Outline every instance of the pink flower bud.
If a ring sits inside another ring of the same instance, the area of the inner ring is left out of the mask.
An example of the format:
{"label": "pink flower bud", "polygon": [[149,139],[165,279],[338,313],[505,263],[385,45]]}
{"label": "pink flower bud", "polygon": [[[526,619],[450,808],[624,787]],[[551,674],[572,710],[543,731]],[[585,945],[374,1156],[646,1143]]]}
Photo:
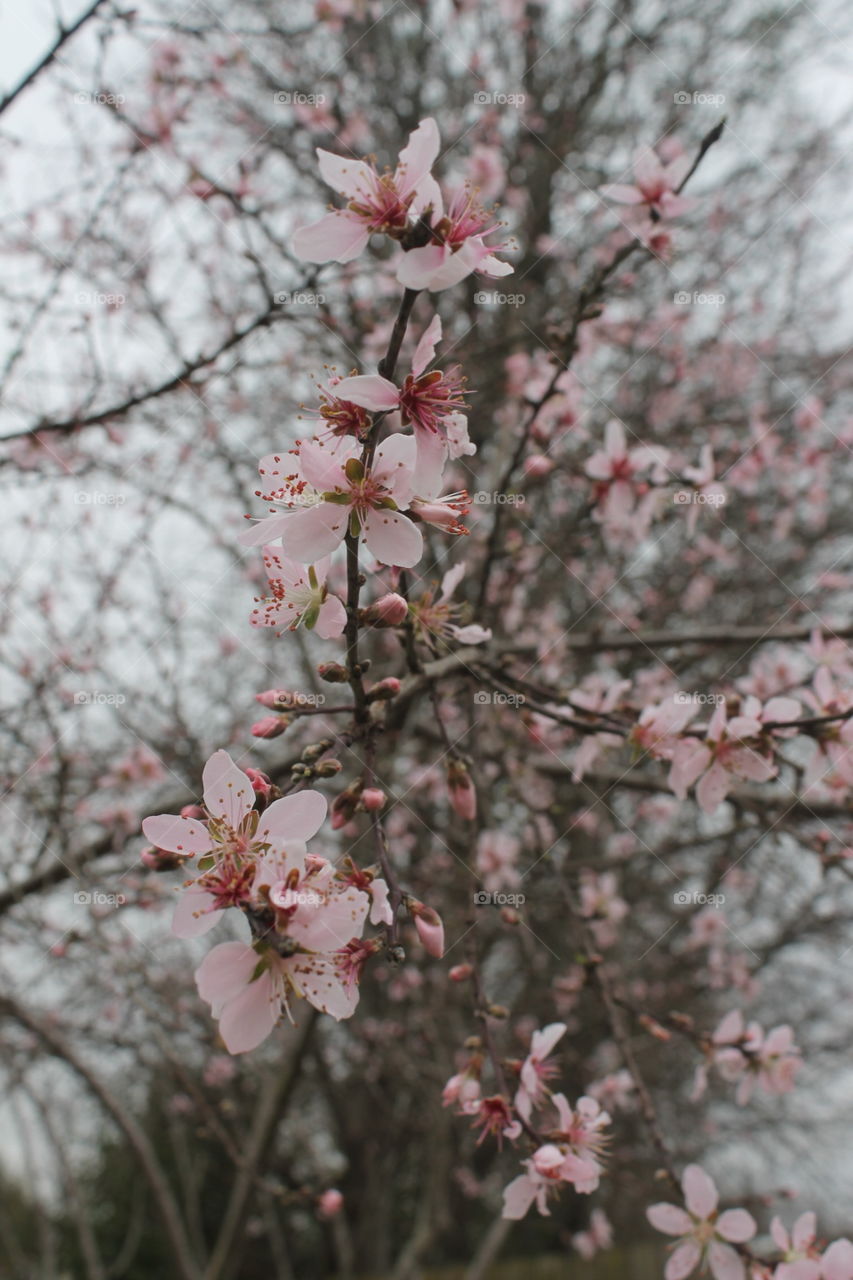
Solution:
{"label": "pink flower bud", "polygon": [[476,791],[467,767],[462,761],[453,760],[448,764],[447,774],[448,794],[451,805],[458,816],[472,822],[476,816],[477,808]]}
{"label": "pink flower bud", "polygon": [[287,719],[283,717],[273,716],[269,716],[264,718],[252,725],[251,732],[253,736],[266,739],[275,738],[286,730],[288,723]]}
{"label": "pink flower bud", "polygon": [[398,626],[404,622],[408,613],[408,606],[404,598],[396,593],[388,593],[363,611],[363,619],[368,624],[381,627],[387,627]]}
{"label": "pink flower bud", "polygon": [[255,700],[265,707],[271,709],[279,707],[285,703],[290,696],[286,690],[270,689],[255,695]]}
{"label": "pink flower bud", "polygon": [[346,788],[333,800],[330,812],[332,830],[338,830],[345,826],[354,816],[360,797],[359,792],[350,788]]}
{"label": "pink flower bud", "polygon": [[548,474],[554,468],[554,462],[544,455],[536,454],[527,458],[524,464],[524,471],[525,475],[535,478],[539,478]]}
{"label": "pink flower bud", "polygon": [[404,901],[413,918],[415,926],[424,949],[435,958],[440,959],[444,953],[444,927],[441,918],[434,909],[411,897],[407,897]]}
{"label": "pink flower bud", "polygon": [[205,811],[200,807],[193,804],[182,806],[180,812],[180,816],[184,818],[193,818],[201,820],[206,819]]}
{"label": "pink flower bud", "polygon": [[327,682],[334,683],[346,683],[348,678],[346,668],[341,664],[337,662],[324,662],[317,665],[317,672],[321,679]]}
{"label": "pink flower bud", "polygon": [[473,966],[467,963],[463,963],[452,967],[449,972],[449,978],[455,982],[461,982],[467,980],[473,974]]}
{"label": "pink flower bud", "polygon": [[388,677],[379,682],[371,688],[367,695],[368,701],[388,700],[396,696],[399,692],[401,685],[400,679],[394,677]]}
{"label": "pink flower bud", "polygon": [[254,791],[256,795],[265,800],[269,799],[272,789],[272,784],[270,778],[262,772],[252,768],[246,768],[245,772],[251,783]]}
{"label": "pink flower bud", "polygon": [[369,812],[376,812],[382,809],[386,802],[386,795],[380,788],[366,788],[362,791],[361,798],[361,802],[364,809]]}
{"label": "pink flower bud", "polygon": [[325,1219],[330,1219],[339,1213],[343,1206],[344,1200],[342,1193],[336,1189],[329,1189],[323,1192],[318,1201],[318,1212],[321,1217]]}

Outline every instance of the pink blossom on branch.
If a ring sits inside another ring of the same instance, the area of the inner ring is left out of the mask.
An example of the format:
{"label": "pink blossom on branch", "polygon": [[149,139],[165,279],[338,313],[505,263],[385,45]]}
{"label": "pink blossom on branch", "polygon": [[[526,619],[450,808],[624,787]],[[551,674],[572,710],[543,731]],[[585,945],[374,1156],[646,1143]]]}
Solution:
{"label": "pink blossom on branch", "polygon": [[270,596],[258,598],[250,619],[251,625],[257,627],[281,627],[294,631],[300,624],[308,630],[314,630],[321,638],[330,639],[342,634],[346,624],[346,612],[343,602],[336,596],[329,593],[326,586],[330,558],[324,557],[316,564],[305,567],[282,555],[275,546],[264,546],[263,559],[269,583]]}
{"label": "pink blossom on branch", "polygon": [[317,263],[333,262],[346,263],[357,257],[365,248],[372,233],[381,232],[399,240],[423,209],[437,200],[439,188],[429,173],[441,147],[435,120],[426,117],[414,130],[399,157],[395,171],[380,174],[371,162],[339,156],[318,148],[317,153],[321,175],[328,185],[347,201],[345,208],[333,210],[315,223],[297,230],[292,237],[293,252],[302,260]]}
{"label": "pink blossom on branch", "polygon": [[743,1209],[730,1210],[717,1214],[718,1195],[714,1182],[700,1166],[691,1163],[684,1171],[682,1185],[686,1209],[667,1203],[653,1204],[647,1211],[647,1217],[652,1226],[667,1235],[680,1238],[666,1265],[665,1280],[685,1280],[701,1263],[709,1269],[716,1280],[745,1280],[746,1274],[743,1259],[731,1245],[744,1243],[754,1237],[758,1228],[751,1215]]}
{"label": "pink blossom on branch", "polygon": [[692,209],[696,203],[694,199],[677,195],[677,189],[684,181],[690,169],[692,161],[689,155],[684,154],[664,165],[650,146],[643,146],[635,154],[633,166],[635,181],[633,185],[621,184],[608,184],[600,189],[603,196],[616,202],[636,206],[644,206],[648,212],[658,218],[675,217]]}

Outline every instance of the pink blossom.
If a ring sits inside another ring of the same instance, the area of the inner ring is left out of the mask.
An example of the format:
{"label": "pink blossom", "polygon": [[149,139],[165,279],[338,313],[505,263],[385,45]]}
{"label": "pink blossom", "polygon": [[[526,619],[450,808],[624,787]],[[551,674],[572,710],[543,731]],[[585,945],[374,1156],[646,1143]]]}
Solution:
{"label": "pink blossom", "polygon": [[459,563],[445,573],[441,581],[441,590],[436,598],[433,590],[427,591],[410,605],[413,618],[427,641],[436,638],[448,638],[465,645],[475,645],[487,642],[492,636],[491,630],[472,623],[460,626],[455,620],[462,612],[464,606],[452,603],[452,598],[466,571],[464,563]]}
{"label": "pink blossom", "polygon": [[168,815],[149,817],[142,824],[145,835],[159,848],[185,856],[200,855],[202,874],[188,885],[176,908],[172,928],[177,937],[192,937],[208,932],[226,907],[248,902],[258,860],[269,848],[281,849],[295,842],[299,846],[318,831],[327,813],[327,802],[319,792],[305,791],[276,800],[260,814],[254,807],[255,792],[250,778],[235,765],[226,751],[219,750],[208,760],[203,773],[203,791],[207,820]]}
{"label": "pink blossom", "polygon": [[783,1254],[784,1259],[776,1268],[773,1280],[822,1280],[824,1273],[817,1251],[814,1246],[816,1234],[816,1215],[812,1212],[806,1212],[798,1218],[789,1234],[779,1218],[775,1217],[771,1220],[770,1231],[774,1242]]}
{"label": "pink blossom", "polygon": [[581,1257],[587,1260],[592,1259],[598,1252],[610,1249],[613,1242],[613,1231],[612,1226],[603,1210],[597,1208],[592,1210],[589,1222],[589,1226],[586,1231],[574,1234],[571,1238],[572,1244]]}
{"label": "pink blossom", "polygon": [[535,1200],[541,1214],[549,1214],[546,1202],[548,1194],[559,1190],[560,1183],[570,1183],[580,1193],[587,1194],[597,1189],[602,1169],[600,1162],[607,1138],[602,1131],[610,1122],[610,1116],[591,1097],[581,1097],[573,1111],[563,1094],[555,1094],[551,1100],[557,1111],[557,1124],[549,1133],[550,1141],[538,1149],[530,1160],[522,1162],[527,1170],[506,1187],[504,1194],[503,1217],[513,1219],[523,1218]]}
{"label": "pink blossom", "polygon": [[514,1107],[523,1120],[529,1122],[533,1111],[548,1095],[549,1091],[545,1082],[555,1074],[555,1064],[545,1062],[567,1029],[566,1024],[557,1022],[533,1033],[529,1053],[522,1065],[520,1073],[520,1084],[515,1096]]}
{"label": "pink blossom", "polygon": [[475,192],[468,188],[463,188],[452,195],[445,214],[440,191],[433,201],[431,224],[432,243],[406,252],[397,271],[397,281],[410,289],[440,291],[452,286],[476,271],[493,278],[502,277],[512,273],[514,267],[494,256],[495,251],[506,247],[502,245],[487,246],[484,240],[499,228],[479,201]]}
{"label": "pink blossom", "polygon": [[689,787],[700,778],[696,790],[696,797],[704,812],[711,813],[722,803],[737,779],[765,782],[776,775],[777,768],[772,756],[772,747],[763,729],[764,723],[797,720],[801,709],[799,703],[790,698],[773,698],[762,708],[758,699],[748,696],[739,714],[728,720],[725,702],[718,704],[708,726],[705,741],[683,739],[673,752],[670,785],[679,799],[684,799]]}
{"label": "pink blossom", "polygon": [[665,1280],[685,1280],[700,1263],[708,1267],[716,1280],[745,1280],[744,1262],[731,1244],[749,1241],[758,1229],[751,1215],[743,1209],[729,1210],[717,1215],[718,1195],[714,1182],[699,1165],[691,1164],[685,1170],[681,1181],[687,1210],[668,1203],[658,1203],[647,1209],[647,1217],[652,1226],[667,1235],[681,1237],[668,1261],[665,1271]]}
{"label": "pink blossom", "polygon": [[633,164],[635,185],[609,184],[601,188],[601,193],[604,197],[624,204],[645,206],[649,213],[659,218],[674,217],[686,212],[694,207],[695,201],[677,194],[677,190],[686,177],[692,162],[688,155],[682,155],[664,165],[650,147],[644,146],[636,151]]}
{"label": "pink blossom", "polygon": [[417,445],[417,462],[414,488],[423,497],[432,497],[438,492],[446,459],[475,453],[477,448],[468,440],[464,383],[457,367],[445,372],[438,370],[425,372],[441,339],[442,329],[439,317],[435,315],[417,345],[412,362],[412,368],[401,387],[380,375],[361,375],[342,379],[336,389],[351,401],[373,412],[399,411],[403,426],[411,424]]}
{"label": "pink blossom", "polygon": [[318,263],[332,261],[346,263],[358,256],[367,245],[371,233],[382,232],[398,240],[422,210],[439,199],[437,185],[429,173],[441,145],[435,120],[426,117],[414,130],[399,157],[395,172],[379,174],[372,163],[340,156],[318,148],[317,153],[322,178],[347,201],[345,208],[332,211],[315,223],[297,230],[292,239],[293,251],[301,260]]}
{"label": "pink blossom", "polygon": [[642,445],[628,448],[623,424],[616,418],[606,424],[604,448],[594,453],[585,464],[586,475],[597,481],[595,518],[614,536],[644,537],[658,504],[659,495],[649,489],[648,474],[659,483],[667,478],[666,465],[669,451],[661,447]]}
{"label": "pink blossom", "polygon": [[439,960],[444,956],[445,939],[443,923],[440,916],[434,909],[411,897],[406,897],[405,904],[413,918],[416,930],[421,942],[428,954]]}
{"label": "pink blossom", "polygon": [[264,546],[263,559],[269,582],[270,596],[258,598],[249,622],[256,627],[285,627],[291,631],[302,625],[308,630],[314,630],[321,638],[330,639],[342,634],[346,624],[346,611],[342,602],[337,596],[329,594],[326,587],[329,559],[325,557],[307,568],[283,556],[275,546]]}
{"label": "pink blossom", "polygon": [[303,564],[314,563],[338,548],[349,530],[362,534],[370,551],[380,563],[411,567],[419,561],[423,550],[422,533],[401,512],[411,500],[416,448],[413,438],[395,434],[377,448],[373,464],[367,471],[358,456],[359,446],[351,437],[343,437],[330,447],[316,441],[303,442],[298,451],[298,468],[289,472],[282,458],[275,456],[261,460],[261,474],[280,483],[278,488],[266,496],[267,500],[288,509],[282,514],[273,514],[259,521],[239,538],[245,546],[263,545],[280,538],[285,555]]}
{"label": "pink blossom", "polygon": [[344,1198],[341,1192],[336,1189],[328,1189],[321,1194],[318,1201],[318,1212],[320,1217],[327,1220],[332,1218],[340,1212],[344,1203]]}

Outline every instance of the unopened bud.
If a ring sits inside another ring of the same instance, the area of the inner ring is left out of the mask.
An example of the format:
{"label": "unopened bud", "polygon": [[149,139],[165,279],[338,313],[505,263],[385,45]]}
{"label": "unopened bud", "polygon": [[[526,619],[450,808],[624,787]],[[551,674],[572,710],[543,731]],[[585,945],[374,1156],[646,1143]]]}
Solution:
{"label": "unopened bud", "polygon": [[280,710],[293,705],[295,695],[288,690],[280,689],[270,689],[255,695],[255,700],[268,709],[273,709]]}
{"label": "unopened bud", "polygon": [[367,694],[367,701],[372,702],[382,700],[389,700],[395,697],[399,692],[401,685],[400,680],[395,677],[388,677],[379,682],[370,689]]}
{"label": "unopened bud", "polygon": [[273,787],[271,780],[267,775],[260,771],[253,768],[246,768],[245,772],[251,783],[256,796],[265,801],[269,800]]}
{"label": "unopened bud", "polygon": [[465,981],[473,975],[473,965],[466,963],[451,967],[449,974],[449,978],[455,982],[461,982]]}
{"label": "unopened bud", "polygon": [[332,830],[337,830],[343,827],[354,817],[360,797],[360,788],[356,785],[352,785],[343,791],[333,800],[330,813]]}
{"label": "unopened bud", "polygon": [[447,773],[448,794],[451,805],[458,816],[468,821],[472,821],[476,818],[477,808],[476,791],[467,766],[463,761],[456,759],[448,762]]}
{"label": "unopened bud", "polygon": [[344,1199],[342,1193],[336,1189],[330,1189],[322,1193],[318,1200],[317,1207],[319,1216],[325,1219],[329,1219],[337,1215],[343,1207]]}
{"label": "unopened bud", "polygon": [[387,798],[385,792],[378,788],[365,788],[361,794],[361,799],[362,807],[368,812],[376,812],[380,810],[384,807]]}
{"label": "unopened bud", "polygon": [[284,732],[290,723],[287,717],[279,716],[268,716],[253,724],[251,728],[252,735],[259,738],[268,739],[275,738]]}
{"label": "unopened bud", "polygon": [[302,760],[309,763],[315,761],[327,751],[333,744],[331,739],[323,739],[304,748],[301,757]]}
{"label": "unopened bud", "polygon": [[435,910],[411,896],[407,895],[404,899],[404,904],[409,911],[412,917],[421,942],[427,952],[435,958],[440,959],[444,953],[444,927],[441,918]]}
{"label": "unopened bud", "polygon": [[313,767],[313,772],[316,777],[321,778],[328,778],[334,776],[340,772],[342,768],[340,761],[333,759],[328,759],[320,762]]}
{"label": "unopened bud", "polygon": [[380,627],[391,627],[401,625],[405,620],[408,613],[408,605],[404,598],[396,593],[388,593],[373,604],[364,609],[361,614],[362,620],[365,624]]}
{"label": "unopened bud", "polygon": [[346,668],[342,664],[335,662],[324,662],[317,665],[317,672],[321,679],[330,683],[346,683],[348,679]]}

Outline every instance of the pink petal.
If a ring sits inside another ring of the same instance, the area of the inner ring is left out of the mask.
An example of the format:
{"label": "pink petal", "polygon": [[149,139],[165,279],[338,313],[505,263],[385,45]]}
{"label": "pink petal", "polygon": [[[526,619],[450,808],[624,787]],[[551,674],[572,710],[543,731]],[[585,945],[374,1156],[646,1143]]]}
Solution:
{"label": "pink petal", "polygon": [[816,1235],[816,1214],[810,1210],[800,1215],[794,1225],[791,1235],[794,1248],[799,1251],[804,1251],[814,1243]]}
{"label": "pink petal", "polygon": [[697,1217],[704,1220],[708,1218],[716,1209],[718,1202],[718,1195],[714,1182],[706,1172],[699,1166],[694,1163],[686,1167],[682,1179],[682,1185],[688,1210]]}
{"label": "pink petal", "polygon": [[499,259],[490,254],[480,261],[478,269],[480,273],[492,278],[498,278],[503,277],[514,272],[514,267],[509,263]]}
{"label": "pink petal", "polygon": [[450,250],[444,245],[431,245],[409,251],[404,254],[396,274],[397,281],[406,287],[417,290],[428,288],[432,279],[450,255]]}
{"label": "pink petal", "polygon": [[306,790],[297,794],[286,796],[275,801],[261,814],[258,824],[257,839],[265,843],[285,843],[289,840],[307,841],[314,836],[324,822],[328,807],[326,798],[317,791]]}
{"label": "pink petal", "polygon": [[339,546],[346,534],[350,508],[343,505],[322,502],[314,506],[287,516],[287,524],[282,533],[282,544],[287,554],[304,564],[311,564],[321,557],[329,554]]}
{"label": "pink petal", "polygon": [[509,1220],[519,1220],[525,1217],[537,1195],[537,1185],[529,1175],[523,1173],[513,1180],[504,1190],[502,1217]]}
{"label": "pink petal", "polygon": [[[342,488],[346,485],[344,467],[347,460],[358,452],[358,447],[355,441],[348,437],[332,447],[312,441],[306,441],[299,447],[299,469],[304,477],[312,487],[320,493]],[[335,386],[334,393],[338,392]]]}
{"label": "pink petal", "polygon": [[433,358],[437,344],[441,341],[442,333],[441,321],[439,315],[434,316],[418,343],[412,361],[412,373],[418,378]]}
{"label": "pink petal", "polygon": [[374,475],[388,490],[400,508],[408,505],[412,492],[412,478],[417,458],[417,444],[413,436],[396,433],[388,437],[379,447],[376,452],[373,470]]}
{"label": "pink petal", "polygon": [[233,1054],[248,1052],[254,1049],[268,1037],[278,1021],[281,1011],[280,997],[274,985],[271,973],[267,970],[247,986],[226,1005],[219,1020],[219,1033],[228,1051]]}
{"label": "pink petal", "polygon": [[347,617],[345,606],[338,597],[329,595],[326,599],[320,609],[314,629],[317,635],[324,639],[330,639],[340,636],[345,629]]}
{"label": "pink petal", "polygon": [[646,1216],[651,1225],[664,1234],[679,1237],[689,1234],[692,1229],[692,1220],[685,1210],[673,1204],[662,1202],[650,1206],[646,1211]]}
{"label": "pink petal", "polygon": [[715,1240],[710,1245],[708,1251],[708,1262],[712,1274],[716,1280],[744,1280],[745,1274],[744,1262],[737,1252],[728,1245]]}
{"label": "pink petal", "polygon": [[335,154],[317,147],[318,166],[323,180],[340,195],[351,199],[368,193],[373,189],[374,179],[370,166],[363,161]]}
{"label": "pink petal", "polygon": [[190,938],[204,935],[216,924],[223,914],[222,909],[215,909],[216,898],[204,890],[196,887],[190,887],[183,892],[176,905],[171,926],[172,935],[181,938]]}
{"label": "pink petal", "polygon": [[640,190],[634,186],[619,184],[609,184],[599,188],[599,194],[618,203],[637,204],[645,203],[645,198]]}
{"label": "pink petal", "polygon": [[217,945],[206,956],[195,973],[196,986],[201,999],[210,1004],[214,1017],[218,1017],[225,1004],[236,996],[249,982],[258,962],[258,954],[243,942],[233,941]]}
{"label": "pink petal", "polygon": [[369,231],[365,224],[347,210],[330,212],[314,224],[299,229],[292,235],[291,246],[295,255],[302,260],[314,263],[333,261],[343,264],[353,260],[363,251],[369,240]]}
{"label": "pink petal", "polygon": [[344,378],[332,388],[335,395],[374,412],[393,410],[398,406],[400,394],[396,384],[377,374],[355,376]]}
{"label": "pink petal", "polygon": [[701,808],[706,813],[713,813],[725,799],[733,783],[733,778],[720,764],[715,763],[708,772],[700,781],[696,788],[696,797]]}
{"label": "pink petal", "polygon": [[692,1273],[701,1258],[701,1248],[694,1240],[686,1240],[676,1248],[667,1263],[664,1274],[666,1280],[683,1280]]}
{"label": "pink petal", "polygon": [[202,854],[208,852],[214,846],[205,825],[197,820],[173,815],[157,815],[145,819],[142,824],[142,830],[148,840],[155,846],[170,852],[189,854]]}
{"label": "pink petal", "polygon": [[442,487],[444,468],[448,453],[447,443],[440,433],[436,431],[415,427],[414,434],[417,449],[413,487],[414,492],[421,498],[430,499],[437,496]]}
{"label": "pink petal", "polygon": [[664,177],[663,167],[656,153],[648,145],[640,148],[635,152],[633,167],[637,184],[643,191],[651,189],[660,184]]}
{"label": "pink petal", "polygon": [[430,170],[438,155],[440,147],[440,137],[436,122],[429,117],[421,121],[416,129],[410,134],[407,144],[400,153],[395,174],[395,183],[400,194],[404,196],[414,190]]}
{"label": "pink petal", "polygon": [[853,1276],[853,1244],[846,1238],[842,1238],[829,1246],[822,1259],[822,1272],[823,1280],[851,1280]]}
{"label": "pink petal", "polygon": [[225,819],[235,829],[253,806],[255,793],[248,777],[236,766],[228,753],[222,749],[212,755],[205,765],[202,779],[205,806],[211,815]]}
{"label": "pink petal", "polygon": [[757,1231],[757,1225],[751,1214],[742,1209],[732,1209],[722,1213],[717,1221],[716,1228],[717,1233],[725,1240],[736,1243],[743,1243],[753,1238]]}
{"label": "pink petal", "polygon": [[295,957],[288,965],[288,971],[299,989],[313,1007],[339,1020],[350,1017],[358,1004],[359,990],[356,983],[346,984],[342,981],[333,959],[327,956],[314,956],[309,958]]}
{"label": "pink petal", "polygon": [[420,561],[423,553],[423,539],[420,531],[413,523],[400,513],[387,510],[370,510],[364,523],[364,534],[368,548],[380,563],[407,568],[412,567]]}
{"label": "pink petal", "polygon": [[343,947],[354,937],[360,937],[371,903],[366,893],[351,886],[342,892],[336,893],[322,906],[305,905],[298,908],[290,923],[289,932],[307,951],[322,952],[333,952]]}
{"label": "pink petal", "polygon": [[264,518],[246,528],[238,535],[237,540],[240,545],[247,547],[265,546],[273,540],[281,537],[286,530],[291,517],[291,513],[283,513],[279,515],[272,515]]}
{"label": "pink petal", "polygon": [[540,1061],[550,1055],[556,1045],[565,1033],[567,1029],[566,1024],[558,1022],[549,1025],[541,1030],[534,1032],[531,1041],[531,1055]]}

